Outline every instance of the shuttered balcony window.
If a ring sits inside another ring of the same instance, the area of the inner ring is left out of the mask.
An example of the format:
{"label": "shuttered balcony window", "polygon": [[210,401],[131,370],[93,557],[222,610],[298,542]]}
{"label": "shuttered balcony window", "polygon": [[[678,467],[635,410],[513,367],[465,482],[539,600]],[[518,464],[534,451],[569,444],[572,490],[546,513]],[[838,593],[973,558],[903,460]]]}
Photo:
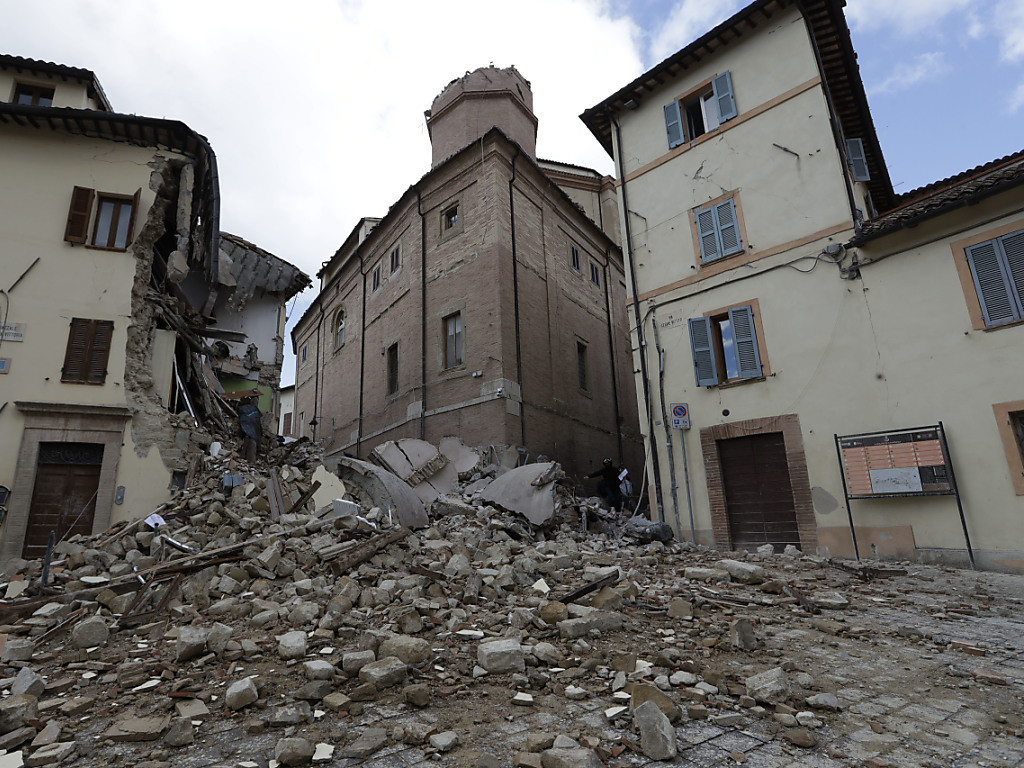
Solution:
{"label": "shuttered balcony window", "polygon": [[71,322],[68,341],[61,379],[64,383],[74,383],[102,385],[105,381],[114,325],[113,321],[73,318]]}

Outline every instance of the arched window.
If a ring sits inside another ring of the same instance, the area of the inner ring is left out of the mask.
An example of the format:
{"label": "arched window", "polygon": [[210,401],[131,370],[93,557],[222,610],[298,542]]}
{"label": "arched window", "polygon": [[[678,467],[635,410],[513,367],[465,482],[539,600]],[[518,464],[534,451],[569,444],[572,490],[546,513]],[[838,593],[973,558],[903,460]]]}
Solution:
{"label": "arched window", "polygon": [[346,315],[344,309],[339,309],[335,317],[334,329],[335,345],[336,348],[344,344],[345,340],[345,329]]}

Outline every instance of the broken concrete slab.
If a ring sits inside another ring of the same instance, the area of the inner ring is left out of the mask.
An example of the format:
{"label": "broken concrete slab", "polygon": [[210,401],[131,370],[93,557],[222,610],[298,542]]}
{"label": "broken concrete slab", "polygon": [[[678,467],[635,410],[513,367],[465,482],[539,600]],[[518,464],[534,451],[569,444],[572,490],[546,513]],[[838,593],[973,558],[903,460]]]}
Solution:
{"label": "broken concrete slab", "polygon": [[339,455],[330,459],[337,462],[334,470],[344,483],[350,494],[365,501],[368,507],[376,506],[386,513],[390,510],[399,524],[409,528],[421,528],[429,525],[429,519],[422,501],[408,484],[392,472],[373,464]]}
{"label": "broken concrete slab", "polygon": [[481,500],[506,510],[518,513],[535,525],[542,525],[553,517],[558,507],[555,481],[562,476],[561,468],[555,461],[526,465],[506,472],[488,485],[481,493]]}
{"label": "broken concrete slab", "polygon": [[347,491],[345,484],[337,475],[331,472],[323,465],[319,465],[314,471],[311,480],[314,484],[320,482],[319,488],[312,495],[315,510],[320,510],[324,507],[330,505],[334,499],[343,499]]}
{"label": "broken concrete slab", "polygon": [[481,457],[477,452],[465,445],[458,436],[446,436],[440,440],[438,446],[441,453],[445,455],[460,476],[476,471],[480,467]]}
{"label": "broken concrete slab", "polygon": [[396,441],[389,441],[377,446],[370,455],[373,459],[390,470],[409,485],[424,504],[429,504],[438,496],[452,491],[458,479],[458,471],[447,456],[429,442],[412,438],[406,438]]}

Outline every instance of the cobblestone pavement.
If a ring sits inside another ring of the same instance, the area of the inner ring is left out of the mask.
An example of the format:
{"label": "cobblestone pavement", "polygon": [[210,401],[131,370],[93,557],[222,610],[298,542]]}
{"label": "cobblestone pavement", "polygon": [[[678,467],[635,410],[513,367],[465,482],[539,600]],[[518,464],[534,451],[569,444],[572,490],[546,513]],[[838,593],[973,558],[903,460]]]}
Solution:
{"label": "cobblestone pavement", "polygon": [[[637,748],[637,735],[628,714],[609,722],[604,711],[613,704],[609,682],[593,677],[580,681],[595,693],[589,700],[571,701],[556,692],[538,694],[532,707],[510,706],[511,685],[507,679],[442,691],[427,709],[415,710],[392,699],[370,702],[343,719],[329,712],[298,732],[308,738],[341,745],[366,728],[386,728],[393,737],[411,724],[424,723],[459,733],[460,746],[445,754],[393,740],[367,758],[338,757],[318,764],[335,768],[406,768],[418,766],[513,766],[532,734],[562,734],[613,750],[608,766],[674,765],[689,768],[738,765],[754,768],[841,768],[852,767],[986,768],[1024,766],[1024,631],[1024,577],[909,565],[909,575],[866,582],[823,568],[818,578],[842,589],[852,608],[815,615],[790,605],[725,608],[699,621],[700,631],[686,635],[696,640],[740,615],[754,616],[761,646],[752,652],[717,649],[703,652],[704,668],[719,668],[728,681],[783,664],[797,677],[804,695],[816,691],[835,692],[842,707],[838,713],[819,714],[824,723],[813,730],[815,745],[807,749],[788,742],[772,711],[759,712],[740,699],[734,684],[708,699],[723,711],[741,713],[738,724],[726,727],[685,715],[674,725],[680,752],[673,762],[650,761]],[[119,765],[204,767],[267,766],[282,730],[268,729],[253,734],[240,717],[203,724],[192,747],[170,754],[99,742],[98,729],[82,731],[77,766]],[[699,625],[697,621],[669,619],[663,611],[645,610],[639,600],[625,631],[590,638],[606,660],[617,651],[632,650],[642,658],[655,653],[660,641]],[[670,559],[644,571],[654,586],[644,599],[670,589],[679,571]],[[714,585],[724,597],[727,585]]]}

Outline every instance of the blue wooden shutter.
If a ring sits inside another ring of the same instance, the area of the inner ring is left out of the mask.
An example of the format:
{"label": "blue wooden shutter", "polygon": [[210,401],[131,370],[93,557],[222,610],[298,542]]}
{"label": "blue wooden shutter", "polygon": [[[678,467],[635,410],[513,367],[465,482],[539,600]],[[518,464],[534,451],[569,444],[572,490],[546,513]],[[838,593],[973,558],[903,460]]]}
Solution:
{"label": "blue wooden shutter", "polygon": [[743,249],[739,234],[735,209],[734,201],[730,199],[715,206],[715,215],[719,232],[719,239],[721,246],[721,256],[727,256],[742,251]]}
{"label": "blue wooden shutter", "polygon": [[1024,230],[1000,238],[1006,260],[1010,278],[1013,288],[1013,293],[1017,303],[1018,317],[1024,319]]}
{"label": "blue wooden shutter", "polygon": [[1015,302],[1011,292],[1010,276],[1001,264],[996,239],[967,248],[966,252],[986,325],[990,326],[1012,321],[1020,317],[1015,311]]}
{"label": "blue wooden shutter", "polygon": [[870,180],[870,173],[868,168],[866,156],[862,140],[858,138],[847,139],[845,143],[847,154],[853,180],[860,182],[866,182]]}
{"label": "blue wooden shutter", "polygon": [[762,375],[753,316],[752,307],[748,305],[728,310],[728,315],[733,333],[735,348],[735,355],[738,367],[738,378],[756,378]]}
{"label": "blue wooden shutter", "polygon": [[723,122],[736,117],[738,113],[733,92],[733,89],[730,72],[726,71],[713,79],[712,84],[716,104],[718,109],[720,122]]}
{"label": "blue wooden shutter", "polygon": [[695,378],[697,386],[710,386],[718,384],[718,375],[714,351],[712,345],[711,322],[709,318],[700,317],[688,319],[695,373]]}
{"label": "blue wooden shutter", "polygon": [[701,260],[705,263],[713,261],[721,257],[722,253],[719,241],[714,208],[707,208],[697,212],[696,217],[701,253]]}
{"label": "blue wooden shutter", "polygon": [[664,106],[664,112],[668,143],[669,150],[684,143],[684,138],[681,115],[680,106],[678,101],[674,101]]}

